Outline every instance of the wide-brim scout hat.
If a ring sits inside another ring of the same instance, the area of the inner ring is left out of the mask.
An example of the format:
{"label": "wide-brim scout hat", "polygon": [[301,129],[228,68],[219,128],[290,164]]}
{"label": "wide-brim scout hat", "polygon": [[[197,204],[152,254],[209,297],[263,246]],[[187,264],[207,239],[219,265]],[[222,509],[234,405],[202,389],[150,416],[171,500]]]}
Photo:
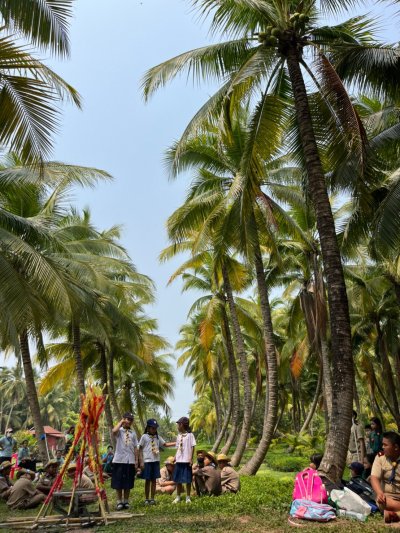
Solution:
{"label": "wide-brim scout hat", "polygon": [[134,419],[134,417],[132,413],[130,412],[125,412],[123,416],[124,419],[127,419],[133,421]]}
{"label": "wide-brim scout hat", "polygon": [[217,459],[218,462],[230,462],[231,460],[231,458],[224,454],[218,454]]}
{"label": "wide-brim scout hat", "polygon": [[35,478],[36,474],[31,470],[23,468],[22,468],[17,471],[17,478],[19,479],[22,475],[29,474],[32,480]]}
{"label": "wide-brim scout hat", "polygon": [[2,471],[8,468],[11,468],[12,467],[12,463],[9,461],[3,461],[5,462],[1,463],[0,467],[0,471]]}
{"label": "wide-brim scout hat", "polygon": [[45,464],[44,469],[45,471],[50,467],[54,465],[58,467],[59,465],[57,460],[54,459],[49,461]]}
{"label": "wide-brim scout hat", "polygon": [[67,472],[68,471],[76,470],[77,466],[76,463],[70,463],[67,468]]}
{"label": "wide-brim scout hat", "polygon": [[169,456],[164,463],[166,465],[171,465],[175,463],[175,457],[173,456]]}
{"label": "wide-brim scout hat", "polygon": [[205,452],[205,457],[207,457],[214,463],[218,462],[217,461],[217,454],[211,451],[209,452]]}

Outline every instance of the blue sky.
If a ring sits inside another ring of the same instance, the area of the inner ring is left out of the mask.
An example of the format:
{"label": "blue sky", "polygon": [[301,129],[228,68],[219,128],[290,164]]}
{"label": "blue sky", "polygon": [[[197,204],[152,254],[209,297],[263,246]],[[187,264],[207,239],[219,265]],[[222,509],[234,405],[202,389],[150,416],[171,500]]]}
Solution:
{"label": "blue sky", "polygon": [[[178,181],[168,182],[162,160],[164,151],[181,133],[191,117],[212,92],[212,88],[205,85],[194,87],[183,78],[171,84],[154,96],[148,104],[144,104],[140,91],[140,81],[146,69],[182,52],[210,42],[207,24],[201,24],[186,0],[77,0],[71,31],[72,57],[67,61],[60,62],[50,61],[55,70],[81,92],[84,101],[83,112],[66,106],[61,129],[55,143],[54,158],[64,162],[97,167],[108,171],[116,178],[112,184],[101,184],[94,190],[78,190],[75,198],[77,205],[90,207],[95,224],[101,229],[117,224],[123,225],[123,242],[139,271],[150,276],[157,284],[157,303],[147,311],[159,321],[159,331],[173,346],[178,338],[179,327],[185,322],[187,312],[193,300],[193,295],[181,294],[179,280],[167,288],[167,280],[180,261],[159,265],[158,255],[167,244],[165,226],[166,219],[183,200],[189,177],[181,177]],[[175,417],[186,414],[193,397],[190,383],[183,378],[183,373],[180,369],[176,374],[177,385],[174,399],[170,403]],[[382,5],[371,8],[371,2],[365,2],[365,12],[383,13]],[[390,20],[390,31],[385,33],[386,39],[394,41],[395,21]]]}

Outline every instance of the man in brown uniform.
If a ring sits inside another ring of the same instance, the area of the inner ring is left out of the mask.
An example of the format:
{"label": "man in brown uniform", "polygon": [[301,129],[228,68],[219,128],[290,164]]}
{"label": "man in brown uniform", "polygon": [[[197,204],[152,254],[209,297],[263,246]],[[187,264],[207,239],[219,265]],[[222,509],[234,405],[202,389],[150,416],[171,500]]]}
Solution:
{"label": "man in brown uniform", "polygon": [[11,462],[7,461],[0,464],[0,499],[7,501],[11,492],[11,489],[13,485],[11,481],[9,476],[12,468]]}
{"label": "man in brown uniform", "polygon": [[44,469],[44,473],[39,479],[37,485],[37,489],[41,492],[45,494],[49,494],[51,488],[57,476],[58,468],[58,461],[55,459],[50,461],[45,465]]}
{"label": "man in brown uniform", "polygon": [[156,480],[156,492],[164,494],[171,494],[175,491],[176,485],[172,478],[173,473],[174,469],[174,456],[169,456],[165,462],[165,466],[160,470],[160,478]]}
{"label": "man in brown uniform", "polygon": [[371,472],[371,485],[376,494],[376,501],[381,511],[384,511],[385,522],[400,522],[400,435],[392,431],[383,433],[383,454],[379,454],[374,461]]}
{"label": "man in brown uniform", "polygon": [[221,479],[222,493],[237,493],[240,489],[240,481],[238,473],[229,465],[231,459],[224,454],[219,454],[217,458],[218,464],[221,474]]}
{"label": "man in brown uniform", "polygon": [[45,500],[46,496],[42,492],[37,491],[33,483],[33,479],[35,478],[35,472],[21,468],[17,473],[17,480],[12,488],[7,504],[10,509],[31,509],[37,507]]}
{"label": "man in brown uniform", "polygon": [[216,455],[212,452],[206,452],[204,459],[204,468],[198,468],[194,473],[194,478],[196,491],[199,496],[206,495],[211,495],[218,496],[222,493],[221,482],[221,476],[220,472],[216,467],[217,460]]}

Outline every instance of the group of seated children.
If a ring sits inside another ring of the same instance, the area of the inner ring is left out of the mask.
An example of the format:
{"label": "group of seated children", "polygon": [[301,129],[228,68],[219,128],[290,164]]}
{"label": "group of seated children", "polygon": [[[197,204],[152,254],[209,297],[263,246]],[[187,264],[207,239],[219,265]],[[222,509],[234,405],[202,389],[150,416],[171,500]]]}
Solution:
{"label": "group of seated children", "polygon": [[[16,471],[16,480],[14,484],[11,480],[10,476],[12,465],[8,460],[0,464],[0,498],[7,503],[8,508],[12,510],[19,509],[31,509],[40,505],[45,499],[56,479],[58,473],[59,463],[56,458],[47,462],[40,474],[28,469],[21,468]],[[77,488],[85,490],[96,488],[90,478],[84,473],[82,473]],[[70,463],[66,470],[68,478],[74,479],[77,465],[74,463]]]}
{"label": "group of seated children", "polygon": [[[338,484],[333,484],[321,475],[323,481],[329,494],[330,490],[334,488],[342,488],[345,486],[359,495],[362,499],[368,503],[376,506],[384,515],[385,523],[400,522],[400,435],[393,431],[387,431],[382,434],[382,451],[375,453],[374,452],[367,454],[363,463],[354,460],[349,466],[351,479]],[[314,454],[310,459],[310,468],[318,470],[323,456],[319,454]]]}

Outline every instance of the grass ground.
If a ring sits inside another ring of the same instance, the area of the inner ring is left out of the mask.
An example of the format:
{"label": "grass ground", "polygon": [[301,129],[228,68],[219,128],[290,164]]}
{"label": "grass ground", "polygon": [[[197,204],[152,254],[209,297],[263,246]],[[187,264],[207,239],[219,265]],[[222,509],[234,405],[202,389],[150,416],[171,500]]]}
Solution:
{"label": "grass ground", "polygon": [[[92,529],[98,533],[174,533],[206,533],[237,532],[256,533],[271,532],[275,533],[288,531],[294,528],[287,523],[293,485],[294,472],[278,472],[263,467],[256,477],[242,478],[242,491],[237,495],[226,495],[216,498],[201,498],[193,497],[190,505],[183,503],[173,505],[171,496],[161,496],[157,498],[158,504],[153,507],[145,507],[143,503],[144,497],[144,482],[137,479],[132,499],[132,512],[145,514],[139,517],[109,525]],[[303,531],[318,532],[325,530],[329,533],[350,531],[363,533],[384,531],[383,519],[379,516],[370,518],[364,523],[341,519],[329,524],[309,523],[302,523]],[[11,515],[4,504],[0,502],[0,522]],[[111,507],[115,509],[115,496],[112,490],[107,487]],[[35,511],[18,512],[19,516],[35,515]],[[11,516],[17,516],[16,512]]]}

